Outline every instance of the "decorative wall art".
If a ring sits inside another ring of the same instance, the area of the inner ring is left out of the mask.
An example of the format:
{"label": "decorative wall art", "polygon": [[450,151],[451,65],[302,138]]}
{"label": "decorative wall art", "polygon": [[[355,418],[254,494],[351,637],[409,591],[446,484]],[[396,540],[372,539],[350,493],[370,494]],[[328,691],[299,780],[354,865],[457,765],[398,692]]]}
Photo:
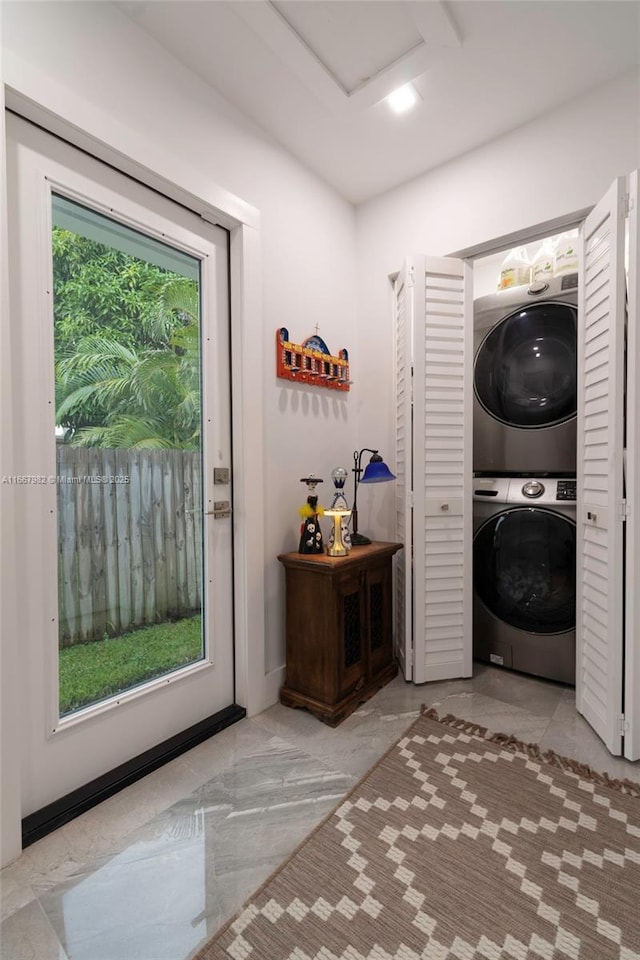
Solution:
{"label": "decorative wall art", "polygon": [[340,350],[337,356],[331,354],[325,342],[319,335],[316,324],[316,332],[300,345],[290,341],[288,330],[283,327],[276,331],[277,375],[280,378],[341,391],[349,391],[351,382],[349,378],[349,358],[347,349]]}

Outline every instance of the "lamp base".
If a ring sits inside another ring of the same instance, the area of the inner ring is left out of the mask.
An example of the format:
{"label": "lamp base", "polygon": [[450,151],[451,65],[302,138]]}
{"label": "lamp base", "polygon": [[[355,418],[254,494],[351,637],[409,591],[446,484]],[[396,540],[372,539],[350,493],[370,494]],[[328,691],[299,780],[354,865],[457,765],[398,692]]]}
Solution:
{"label": "lamp base", "polygon": [[327,552],[328,555],[334,557],[341,557],[348,555],[349,549],[343,540],[343,534],[342,525],[344,518],[349,516],[351,511],[347,510],[333,509],[325,510],[324,515],[334,518],[334,526]]}
{"label": "lamp base", "polygon": [[351,533],[351,542],[352,546],[368,545],[372,543],[371,539],[359,533]]}

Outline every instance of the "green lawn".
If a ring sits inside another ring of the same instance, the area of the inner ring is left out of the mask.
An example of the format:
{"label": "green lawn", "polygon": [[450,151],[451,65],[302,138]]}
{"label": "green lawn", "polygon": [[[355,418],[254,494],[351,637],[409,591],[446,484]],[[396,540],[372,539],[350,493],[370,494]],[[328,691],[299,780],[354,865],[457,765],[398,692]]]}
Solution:
{"label": "green lawn", "polygon": [[65,715],[81,707],[101,700],[150,679],[170,672],[201,657],[201,617],[197,616],[142,628],[116,637],[61,649],[59,656],[60,714]]}

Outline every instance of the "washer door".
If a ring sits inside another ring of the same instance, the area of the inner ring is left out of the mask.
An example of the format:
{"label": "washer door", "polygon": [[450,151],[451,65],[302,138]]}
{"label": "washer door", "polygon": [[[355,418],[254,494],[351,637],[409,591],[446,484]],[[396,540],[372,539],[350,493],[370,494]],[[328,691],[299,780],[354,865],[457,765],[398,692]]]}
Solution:
{"label": "washer door", "polygon": [[509,509],[489,519],[477,532],[474,539],[474,586],[477,595],[495,617],[518,629],[541,634],[560,633],[575,628],[575,602],[576,526],[574,522],[559,514],[540,508],[525,507]]}
{"label": "washer door", "polygon": [[550,302],[538,302],[521,308],[498,323],[481,344],[475,362],[475,389],[478,400],[491,416],[508,425],[524,428],[541,428],[561,423],[575,416],[577,407],[577,309],[569,304]]}

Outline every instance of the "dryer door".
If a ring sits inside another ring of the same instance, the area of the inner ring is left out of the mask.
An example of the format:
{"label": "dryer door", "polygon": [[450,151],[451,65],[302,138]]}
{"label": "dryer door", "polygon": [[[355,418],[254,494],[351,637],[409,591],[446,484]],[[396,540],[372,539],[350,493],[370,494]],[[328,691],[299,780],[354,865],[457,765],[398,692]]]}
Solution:
{"label": "dryer door", "polygon": [[487,336],[478,350],[475,365],[475,390],[480,403],[491,416],[506,425],[524,428],[537,428],[555,425],[575,417],[577,406],[577,369],[576,358],[577,312],[575,307],[565,303],[547,301],[528,304],[504,318]]}
{"label": "dryer door", "polygon": [[576,529],[575,522],[547,509],[523,507],[505,510],[489,519],[477,532],[474,541],[474,584],[476,593],[492,615],[517,629],[540,634],[563,633],[575,627],[576,597],[575,589]]}

